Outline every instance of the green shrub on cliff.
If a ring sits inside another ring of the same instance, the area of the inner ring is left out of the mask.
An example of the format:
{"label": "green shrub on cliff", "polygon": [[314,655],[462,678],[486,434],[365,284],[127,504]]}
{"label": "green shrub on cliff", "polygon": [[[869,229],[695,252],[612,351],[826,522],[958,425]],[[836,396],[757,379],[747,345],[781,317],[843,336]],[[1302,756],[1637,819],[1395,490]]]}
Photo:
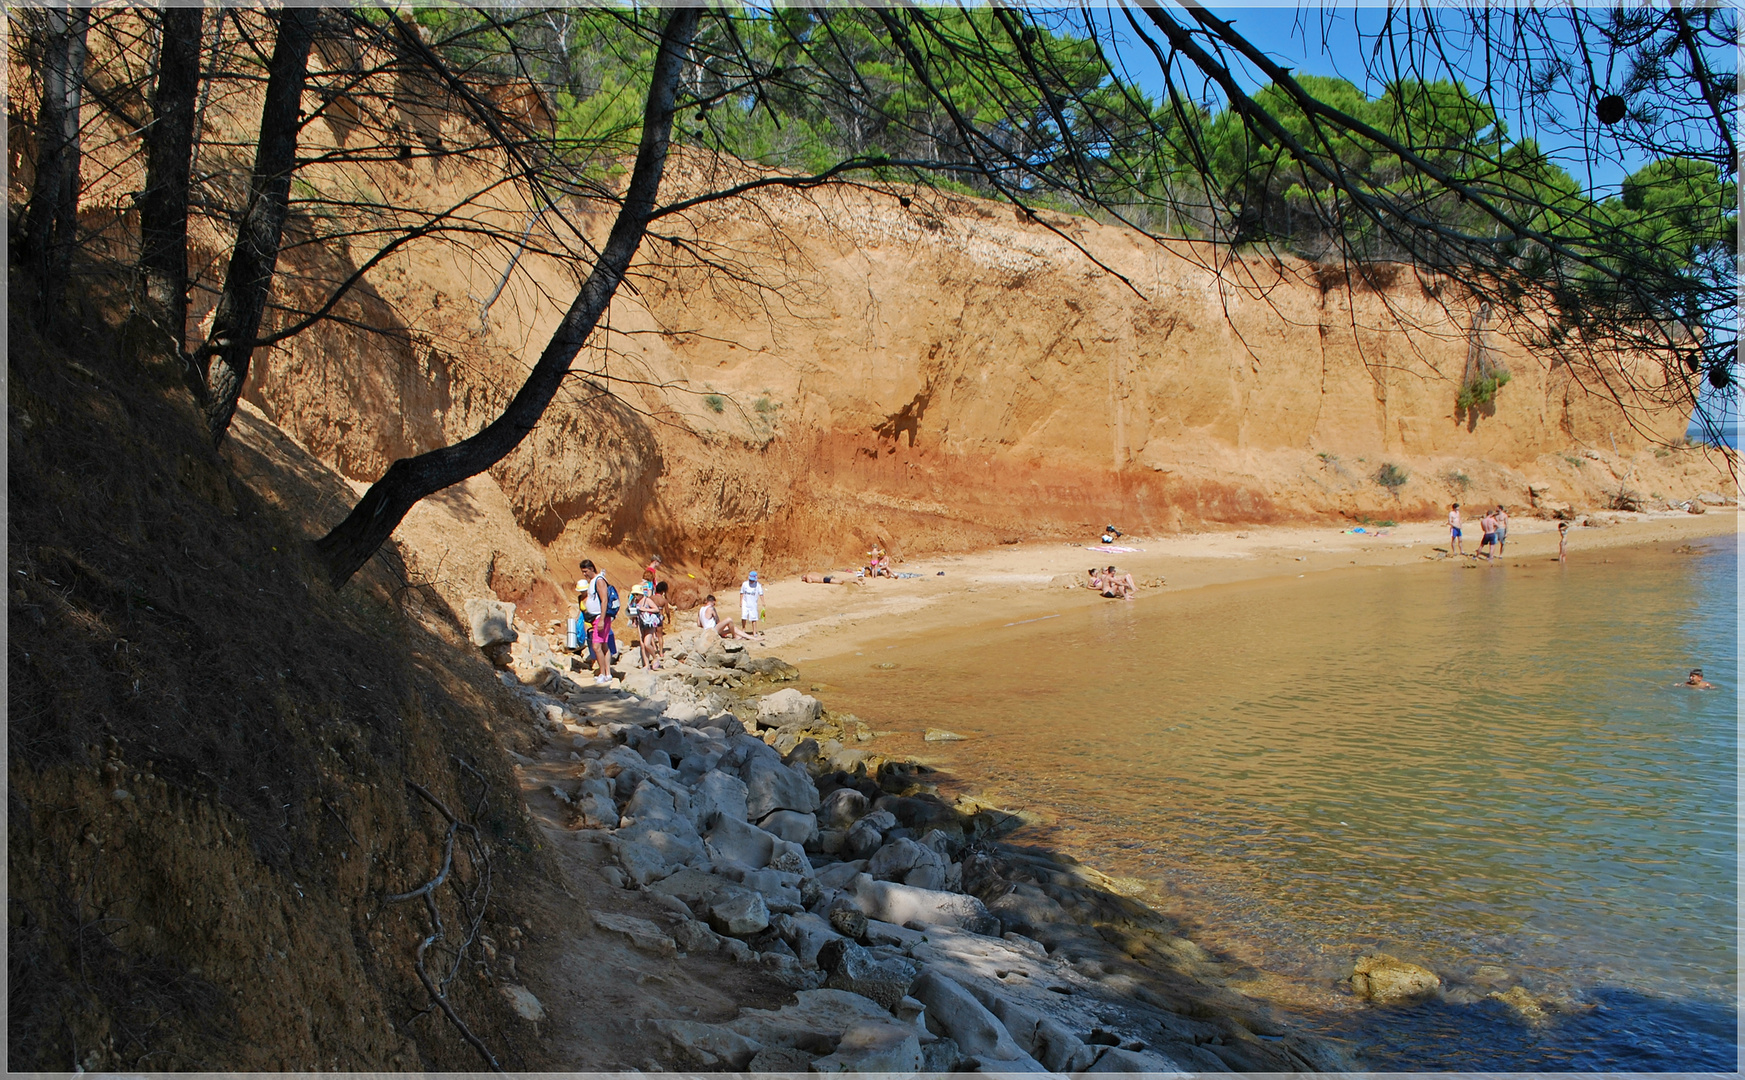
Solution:
{"label": "green shrub on cliff", "polygon": [[1382,465],[1374,475],[1374,480],[1380,485],[1389,489],[1390,493],[1397,496],[1400,488],[1406,484],[1409,478],[1407,472],[1391,462]]}
{"label": "green shrub on cliff", "polygon": [[1464,384],[1457,395],[1457,408],[1464,411],[1478,408],[1491,403],[1495,398],[1498,390],[1510,381],[1510,374],[1505,371],[1498,371],[1488,376],[1484,376],[1473,379]]}

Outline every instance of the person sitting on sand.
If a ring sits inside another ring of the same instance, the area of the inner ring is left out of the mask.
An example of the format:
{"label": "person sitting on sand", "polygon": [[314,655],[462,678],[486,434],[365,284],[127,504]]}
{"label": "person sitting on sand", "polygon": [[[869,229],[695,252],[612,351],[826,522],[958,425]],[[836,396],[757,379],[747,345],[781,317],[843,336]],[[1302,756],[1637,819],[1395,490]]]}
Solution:
{"label": "person sitting on sand", "polygon": [[744,637],[733,626],[731,619],[720,621],[718,617],[715,595],[709,594],[698,612],[698,623],[703,630],[714,630],[720,638],[727,639]]}
{"label": "person sitting on sand", "polygon": [[1118,574],[1114,566],[1108,566],[1102,579],[1104,587],[1101,595],[1111,598],[1134,599],[1137,590],[1132,573]]}
{"label": "person sitting on sand", "polygon": [[1101,593],[1104,586],[1104,580],[1102,571],[1098,567],[1093,567],[1087,570],[1087,580],[1085,584],[1091,591]]}
{"label": "person sitting on sand", "polygon": [[1702,668],[1695,668],[1690,671],[1684,686],[1697,689],[1711,689],[1715,687],[1703,678]]}

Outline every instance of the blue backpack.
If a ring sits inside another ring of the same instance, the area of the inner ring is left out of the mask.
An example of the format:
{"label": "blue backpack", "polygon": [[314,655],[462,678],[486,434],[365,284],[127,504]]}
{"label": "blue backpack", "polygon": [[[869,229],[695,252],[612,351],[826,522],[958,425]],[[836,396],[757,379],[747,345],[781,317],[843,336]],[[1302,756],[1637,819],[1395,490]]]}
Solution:
{"label": "blue backpack", "polygon": [[615,618],[620,610],[619,593],[615,586],[608,584],[607,597],[605,612],[607,618]]}

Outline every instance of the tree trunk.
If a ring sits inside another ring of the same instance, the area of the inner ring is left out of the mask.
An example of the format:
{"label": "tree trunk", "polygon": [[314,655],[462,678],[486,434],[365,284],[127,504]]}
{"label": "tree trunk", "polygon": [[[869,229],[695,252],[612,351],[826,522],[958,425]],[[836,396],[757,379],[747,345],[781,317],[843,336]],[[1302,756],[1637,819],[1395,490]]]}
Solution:
{"label": "tree trunk", "polygon": [[200,75],[199,67],[203,13],[202,8],[166,7],[161,12],[162,28],[157,79],[153,100],[155,117],[145,133],[146,184],[139,201],[140,217],[142,298],[150,319],[162,329],[164,339],[177,356],[184,354],[188,300],[187,225],[195,108]]}
{"label": "tree trunk", "polygon": [[654,211],[666,161],[679,78],[700,15],[695,8],[673,8],[668,18],[654,64],[638,153],[622,206],[596,264],[528,377],[503,413],[478,433],[457,444],[394,463],[338,526],[315,544],[334,587],[342,586],[386,541],[411,507],[424,497],[486,470],[513,450],[535,426],[562,383],[573,360],[597,324],[628,269]]}
{"label": "tree trunk", "polygon": [[45,323],[55,316],[63,295],[75,242],[79,193],[81,89],[85,65],[89,7],[70,7],[45,11],[47,27],[42,70],[43,85],[38,128],[40,142],[33,191],[26,213],[23,230],[24,264],[34,278],[39,305],[38,320]]}
{"label": "tree trunk", "polygon": [[272,283],[288,209],[288,197],[300,125],[299,107],[306,79],[308,55],[318,12],[313,9],[286,7],[279,14],[277,39],[269,70],[251,188],[209,338],[201,353],[205,368],[207,421],[214,444],[222,441],[233,415],[247,375],[256,337]]}

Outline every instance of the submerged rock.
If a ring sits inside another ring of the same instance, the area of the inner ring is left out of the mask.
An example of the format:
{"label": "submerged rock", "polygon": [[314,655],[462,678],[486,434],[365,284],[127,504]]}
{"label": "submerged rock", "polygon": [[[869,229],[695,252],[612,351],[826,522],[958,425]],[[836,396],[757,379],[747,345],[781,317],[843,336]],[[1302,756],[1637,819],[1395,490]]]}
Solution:
{"label": "submerged rock", "polygon": [[1411,1000],[1432,994],[1441,987],[1441,979],[1428,969],[1401,960],[1388,954],[1378,953],[1361,956],[1349,981],[1357,996],[1378,1003],[1388,1003]]}

